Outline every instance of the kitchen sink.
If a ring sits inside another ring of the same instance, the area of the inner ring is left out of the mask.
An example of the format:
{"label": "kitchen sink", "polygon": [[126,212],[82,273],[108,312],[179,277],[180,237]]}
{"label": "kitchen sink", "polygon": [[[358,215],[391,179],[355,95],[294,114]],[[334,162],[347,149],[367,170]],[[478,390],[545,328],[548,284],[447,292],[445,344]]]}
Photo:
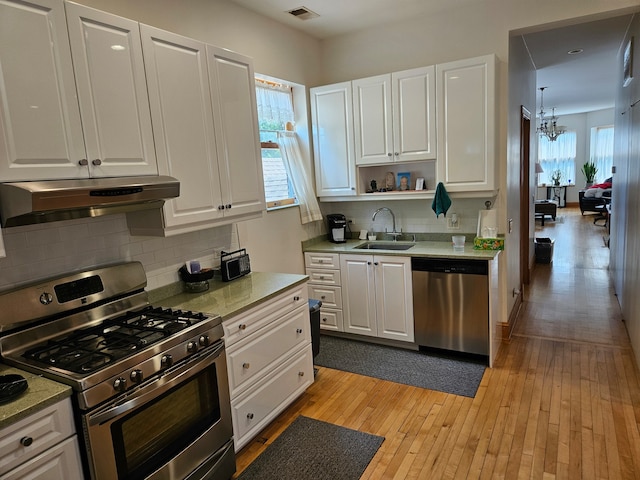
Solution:
{"label": "kitchen sink", "polygon": [[412,243],[386,242],[366,242],[353,248],[356,249],[379,250],[407,250],[411,248],[416,244]]}

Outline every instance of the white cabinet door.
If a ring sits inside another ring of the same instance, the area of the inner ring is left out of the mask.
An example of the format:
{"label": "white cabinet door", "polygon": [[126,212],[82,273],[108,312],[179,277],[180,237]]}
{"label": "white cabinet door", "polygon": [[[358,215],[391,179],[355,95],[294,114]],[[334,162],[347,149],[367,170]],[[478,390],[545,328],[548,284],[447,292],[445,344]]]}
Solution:
{"label": "white cabinet door", "polygon": [[140,25],[158,162],[159,172],[177,178],[181,183],[180,197],[164,202],[164,227],[171,227],[210,221],[223,215],[222,204],[209,84],[208,80],[206,52],[204,43],[145,25]]}
{"label": "white cabinet door", "polygon": [[436,158],[436,138],[435,67],[427,66],[353,81],[356,165],[364,165],[432,159]]}
{"label": "white cabinet door", "polygon": [[223,49],[208,45],[207,49],[209,77],[218,152],[218,163],[225,216],[236,216],[265,211],[266,207],[257,114],[254,72],[251,59],[242,55]]}
{"label": "white cabinet door", "polygon": [[410,342],[414,341],[411,261],[409,257],[389,256],[348,255],[341,255],[341,272],[343,295],[343,323],[345,332],[353,333]]}
{"label": "white cabinet door", "polygon": [[429,66],[399,72],[395,72],[391,74],[392,88],[394,147],[394,161],[401,162],[430,159],[436,159],[436,111],[435,66]]}
{"label": "white cabinet door", "polygon": [[353,81],[353,100],[354,122],[356,165],[364,165],[386,163],[394,161],[392,121],[392,100],[391,75],[387,74]]}
{"label": "white cabinet door", "polygon": [[377,337],[414,342],[413,307],[411,261],[410,257],[388,256],[374,256],[376,303]]}
{"label": "white cabinet door", "polygon": [[137,22],[73,3],[66,3],[67,20],[76,81],[89,169],[91,177],[139,175],[157,175],[157,167],[139,28]]}
{"label": "white cabinet door", "polygon": [[495,189],[497,175],[495,157],[495,55],[485,56],[437,65],[438,135],[438,159],[437,164],[438,180],[443,182],[447,190],[456,192],[463,191],[490,191]]}
{"label": "white cabinet door", "polygon": [[317,196],[343,196],[356,194],[356,176],[355,157],[353,139],[353,117],[352,90],[351,81],[335,84],[310,89],[310,95],[312,118],[316,191]]}
{"label": "white cabinet door", "polygon": [[86,156],[75,86],[63,0],[37,0],[26,2],[15,0],[0,0],[0,181],[7,181],[88,177],[87,167],[78,164]]}
{"label": "white cabinet door", "polygon": [[374,257],[367,255],[341,255],[341,273],[343,296],[342,303],[344,332],[373,336],[377,336],[375,287],[374,266]]}

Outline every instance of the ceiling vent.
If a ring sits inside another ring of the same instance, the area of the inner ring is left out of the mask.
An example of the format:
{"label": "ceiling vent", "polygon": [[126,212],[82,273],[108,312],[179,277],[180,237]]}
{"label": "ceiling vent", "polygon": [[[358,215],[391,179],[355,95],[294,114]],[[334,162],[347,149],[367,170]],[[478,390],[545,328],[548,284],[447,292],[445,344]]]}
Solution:
{"label": "ceiling vent", "polygon": [[318,17],[320,16],[318,14],[308,9],[307,7],[302,6],[288,11],[288,13],[297,18],[301,20],[307,20]]}

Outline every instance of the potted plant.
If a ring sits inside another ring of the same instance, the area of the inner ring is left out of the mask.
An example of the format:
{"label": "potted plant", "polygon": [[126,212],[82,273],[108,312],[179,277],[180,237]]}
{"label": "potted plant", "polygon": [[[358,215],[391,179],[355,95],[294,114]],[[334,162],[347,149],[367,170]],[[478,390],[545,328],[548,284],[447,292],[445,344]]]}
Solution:
{"label": "potted plant", "polygon": [[593,162],[586,162],[582,168],[582,172],[586,179],[586,186],[587,188],[592,186],[594,182],[596,174],[598,170]]}
{"label": "potted plant", "polygon": [[555,186],[559,186],[562,176],[562,171],[559,169],[555,169],[552,173],[550,178]]}

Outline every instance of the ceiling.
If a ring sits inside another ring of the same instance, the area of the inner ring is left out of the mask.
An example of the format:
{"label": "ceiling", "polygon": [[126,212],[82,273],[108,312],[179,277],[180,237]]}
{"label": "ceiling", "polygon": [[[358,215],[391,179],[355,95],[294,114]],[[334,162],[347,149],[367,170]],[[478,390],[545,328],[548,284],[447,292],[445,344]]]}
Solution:
{"label": "ceiling", "polygon": [[[626,15],[602,20],[528,34],[523,36],[537,71],[537,87],[546,87],[544,94],[544,106],[547,113],[555,106],[557,115],[577,113],[613,107],[616,82],[618,77],[616,58],[632,15]],[[235,3],[319,39],[323,39],[363,29],[462,7],[478,0],[259,0],[230,0]],[[303,21],[287,12],[303,6],[320,16]],[[583,54],[568,56],[567,51],[583,48]],[[537,91],[537,103],[541,98]]]}

